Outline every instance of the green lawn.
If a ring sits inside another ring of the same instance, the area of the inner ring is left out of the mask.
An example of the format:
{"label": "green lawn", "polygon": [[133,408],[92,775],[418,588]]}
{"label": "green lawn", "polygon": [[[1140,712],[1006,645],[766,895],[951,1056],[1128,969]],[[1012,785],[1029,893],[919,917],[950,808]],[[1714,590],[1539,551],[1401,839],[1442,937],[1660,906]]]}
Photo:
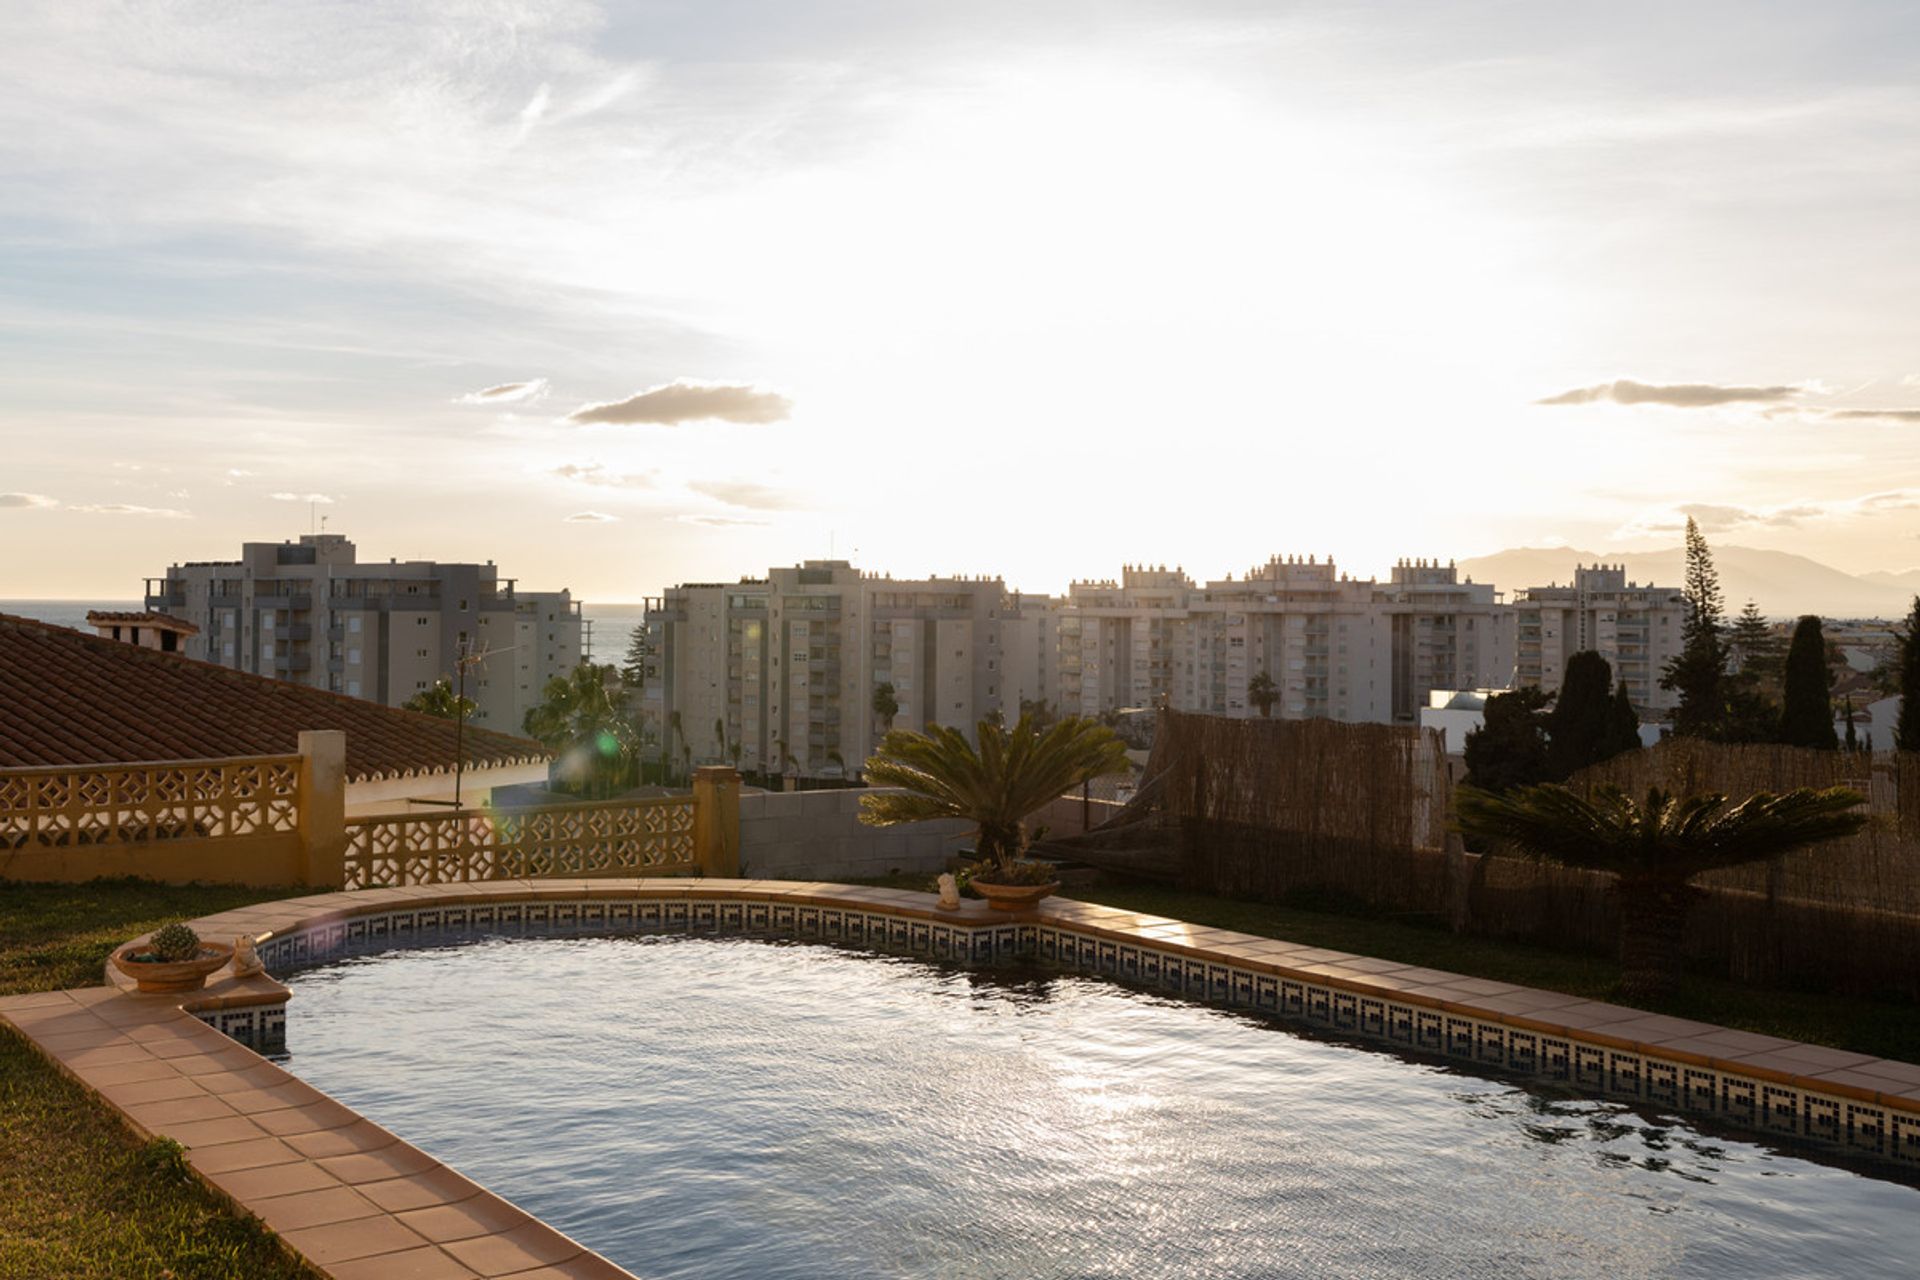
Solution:
{"label": "green lawn", "polygon": [[[177,1147],[168,1142],[139,1143],[115,1114],[46,1062],[16,1033],[0,1030],[0,1277],[59,1277],[63,1280],[201,1280],[311,1280],[312,1271],[286,1257],[272,1236],[252,1220],[234,1214],[187,1172]],[[114,945],[169,921],[207,914],[243,903],[301,895],[302,889],[176,888],[128,880],[70,886],[0,884],[0,995],[100,984],[105,958]]]}

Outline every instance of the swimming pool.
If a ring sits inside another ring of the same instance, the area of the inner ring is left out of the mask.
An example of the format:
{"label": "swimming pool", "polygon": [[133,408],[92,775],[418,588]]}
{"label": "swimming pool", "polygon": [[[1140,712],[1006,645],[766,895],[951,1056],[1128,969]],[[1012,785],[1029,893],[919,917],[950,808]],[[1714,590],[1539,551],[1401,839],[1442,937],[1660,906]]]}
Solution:
{"label": "swimming pool", "polygon": [[1920,1190],[1693,1128],[1678,1119],[1475,1075],[1090,978],[1019,966],[971,970],[820,945],[671,935],[500,939],[364,955],[291,974],[290,1070],[644,1277],[1009,1276],[1906,1276],[1920,1247]]}

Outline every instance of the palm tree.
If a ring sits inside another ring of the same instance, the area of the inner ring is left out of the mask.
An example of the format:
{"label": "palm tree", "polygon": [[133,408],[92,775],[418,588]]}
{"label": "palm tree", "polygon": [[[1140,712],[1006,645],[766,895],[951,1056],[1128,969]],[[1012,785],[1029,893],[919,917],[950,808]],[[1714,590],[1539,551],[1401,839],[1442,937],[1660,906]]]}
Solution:
{"label": "palm tree", "polygon": [[428,690],[417,693],[402,704],[402,709],[425,714],[448,720],[461,720],[471,718],[477,709],[474,701],[456,694],[450,682],[444,678],[436,681]]}
{"label": "palm tree", "polygon": [[899,789],[889,794],[868,794],[861,798],[861,822],[876,826],[959,817],[977,824],[976,851],[986,880],[993,883],[1021,883],[1019,861],[1027,846],[1026,816],[1089,779],[1123,770],[1127,764],[1124,743],[1109,729],[1087,718],[1067,717],[1043,731],[1029,713],[1010,728],[984,719],[977,726],[978,749],[957,729],[932,724],[925,733],[901,730],[888,733],[864,768],[869,786]]}
{"label": "palm tree", "polygon": [[627,704],[627,689],[619,683],[616,669],[582,662],[569,676],[552,678],[543,689],[544,703],[527,711],[523,727],[532,736],[560,754],[560,772],[590,794],[604,799],[626,776],[638,750],[638,733]]}
{"label": "palm tree", "polygon": [[1619,896],[1622,990],[1631,999],[1654,999],[1670,994],[1677,984],[1691,880],[1706,872],[1769,859],[1858,832],[1869,819],[1855,810],[1865,798],[1849,788],[1800,789],[1782,794],[1758,793],[1734,806],[1721,793],[1680,797],[1652,787],[1641,802],[1610,786],[1597,787],[1590,798],[1560,784],[1543,784],[1500,794],[1462,786],[1454,796],[1459,827],[1465,834],[1492,842],[1504,842],[1529,856],[1578,869],[1615,874]]}
{"label": "palm tree", "polygon": [[1262,670],[1254,675],[1248,682],[1247,695],[1250,702],[1255,706],[1262,718],[1270,718],[1273,705],[1279,701],[1280,692],[1276,683],[1268,672]]}
{"label": "palm tree", "polygon": [[900,710],[894,685],[890,682],[882,682],[875,686],[872,697],[872,709],[882,720],[884,729],[890,731],[894,720]]}

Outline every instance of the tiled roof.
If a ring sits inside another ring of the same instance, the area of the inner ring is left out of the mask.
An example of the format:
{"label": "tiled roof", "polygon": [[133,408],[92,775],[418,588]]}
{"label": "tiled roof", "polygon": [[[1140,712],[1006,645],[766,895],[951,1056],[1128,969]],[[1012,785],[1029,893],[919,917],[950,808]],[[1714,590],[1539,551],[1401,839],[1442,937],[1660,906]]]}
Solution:
{"label": "tiled roof", "polygon": [[86,616],[88,623],[94,625],[145,625],[165,628],[189,635],[197,634],[200,628],[194,623],[162,613],[131,611],[89,611]]}
{"label": "tiled roof", "polygon": [[[0,613],[0,767],[136,762],[294,753],[300,731],[337,729],[345,732],[347,775],[352,781],[451,770],[455,759],[456,726],[453,722]],[[535,741],[468,725],[465,730],[465,754],[469,768],[540,761],[552,754]]]}

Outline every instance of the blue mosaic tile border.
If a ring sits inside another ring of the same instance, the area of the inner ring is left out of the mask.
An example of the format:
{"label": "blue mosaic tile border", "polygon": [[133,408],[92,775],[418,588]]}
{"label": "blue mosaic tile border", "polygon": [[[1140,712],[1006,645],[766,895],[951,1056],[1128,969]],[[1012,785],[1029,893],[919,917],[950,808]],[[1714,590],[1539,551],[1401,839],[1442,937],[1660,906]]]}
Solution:
{"label": "blue mosaic tile border", "polygon": [[[1108,976],[1186,998],[1250,1011],[1476,1067],[1565,1085],[1580,1090],[1714,1118],[1739,1128],[1920,1168],[1920,1115],[1643,1054],[1605,1047],[1187,955],[1176,950],[1101,938],[1059,926],[1017,922],[957,925],[848,908],[735,900],[601,898],[415,908],[358,916],[271,939],[258,949],[269,970],[280,971],[326,962],[355,950],[413,939],[443,941],[449,932],[520,934],[538,936],[676,932],[810,939],[974,964],[1033,957],[1068,971]],[[255,1048],[284,1044],[284,1004],[197,1015],[226,1034]]]}

